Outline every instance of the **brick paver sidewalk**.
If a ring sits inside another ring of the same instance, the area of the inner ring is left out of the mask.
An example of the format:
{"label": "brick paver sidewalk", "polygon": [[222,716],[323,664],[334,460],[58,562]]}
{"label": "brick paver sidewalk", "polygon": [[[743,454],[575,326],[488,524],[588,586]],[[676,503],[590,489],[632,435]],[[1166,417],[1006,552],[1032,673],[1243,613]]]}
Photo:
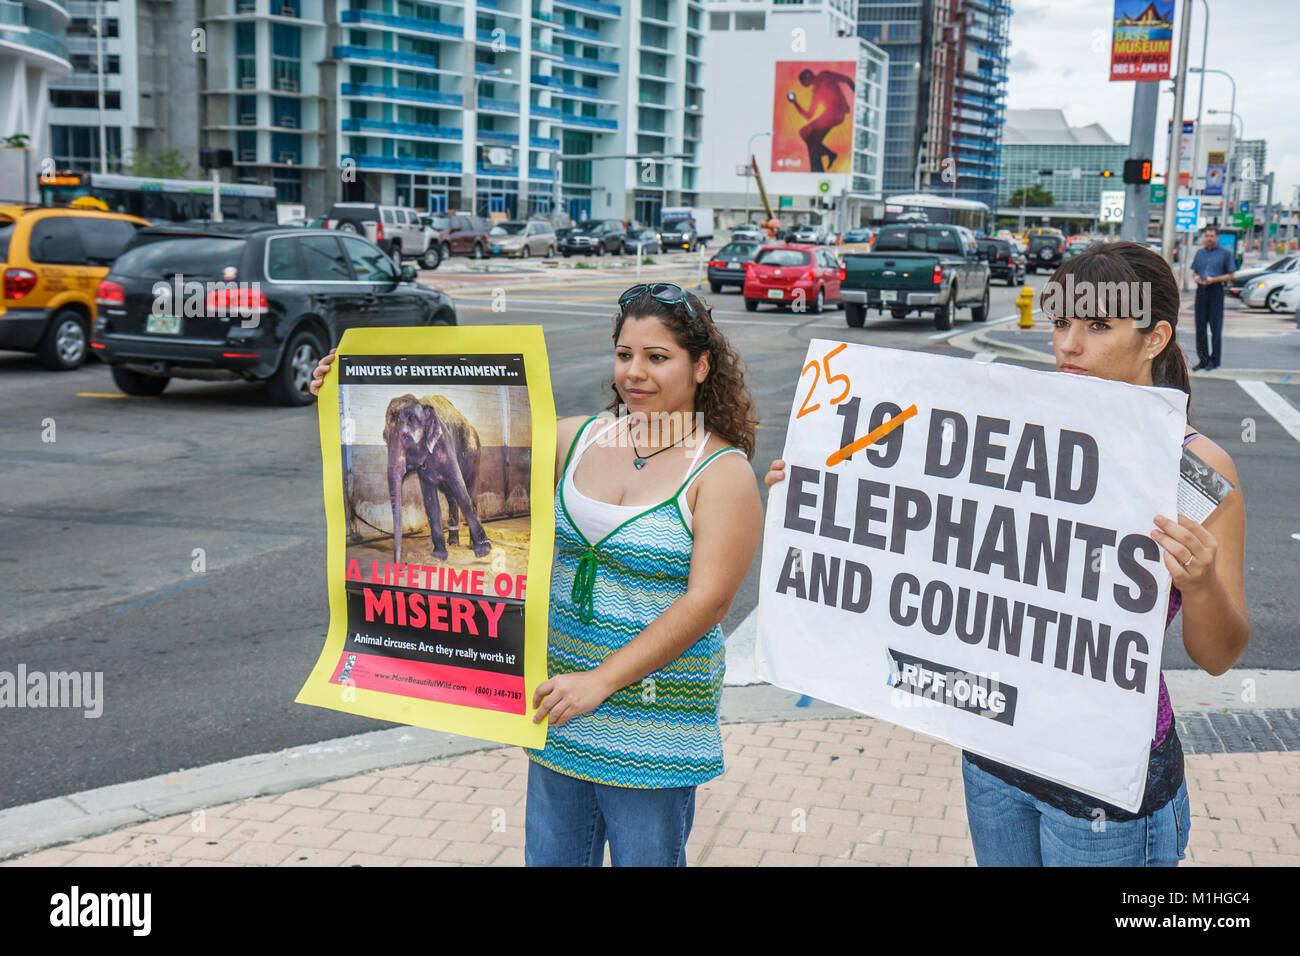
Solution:
{"label": "brick paver sidewalk", "polygon": [[[870,717],[724,725],[725,775],[699,788],[695,823],[687,853],[690,865],[975,865],[964,810],[959,751]],[[317,786],[176,815],[16,859],[6,865],[82,866],[267,865],[277,866],[522,865],[526,758],[520,748],[500,748],[448,759],[386,769]],[[1293,752],[1192,755],[1185,758],[1193,818],[1187,863],[1218,865],[1300,865],[1300,763]]]}

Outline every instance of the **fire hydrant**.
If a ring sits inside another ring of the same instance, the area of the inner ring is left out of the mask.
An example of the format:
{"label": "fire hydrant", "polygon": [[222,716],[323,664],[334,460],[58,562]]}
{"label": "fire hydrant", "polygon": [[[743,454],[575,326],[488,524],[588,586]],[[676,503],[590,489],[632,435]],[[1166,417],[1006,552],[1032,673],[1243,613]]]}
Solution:
{"label": "fire hydrant", "polygon": [[1020,313],[1018,327],[1024,329],[1033,328],[1034,324],[1032,317],[1034,293],[1031,287],[1027,283],[1021,290],[1015,301],[1016,306]]}

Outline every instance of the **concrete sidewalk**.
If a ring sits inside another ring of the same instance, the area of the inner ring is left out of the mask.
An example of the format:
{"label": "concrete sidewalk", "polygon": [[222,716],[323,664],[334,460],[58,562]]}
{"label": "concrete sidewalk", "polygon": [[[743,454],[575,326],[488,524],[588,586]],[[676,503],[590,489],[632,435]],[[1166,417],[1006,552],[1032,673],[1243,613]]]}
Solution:
{"label": "concrete sidewalk", "polygon": [[[690,865],[975,865],[965,815],[959,750],[865,716],[809,719],[724,724],[725,774],[699,788],[695,824],[686,852]],[[522,865],[527,758],[519,747],[493,747],[472,753],[381,769],[273,795],[259,796],[159,818],[10,860],[8,866],[262,866]],[[1186,864],[1247,866],[1300,865],[1300,761],[1294,751],[1188,754],[1185,765],[1193,816]]]}

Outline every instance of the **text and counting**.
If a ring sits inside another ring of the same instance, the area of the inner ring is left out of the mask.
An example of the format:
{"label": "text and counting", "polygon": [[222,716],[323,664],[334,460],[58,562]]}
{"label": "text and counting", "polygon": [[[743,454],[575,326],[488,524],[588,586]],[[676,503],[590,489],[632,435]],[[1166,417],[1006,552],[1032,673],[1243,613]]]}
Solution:
{"label": "text and counting", "polygon": [[1158,545],[1150,536],[1155,514],[1174,515],[1185,414],[1182,393],[932,355],[813,340],[796,389],[784,453],[787,479],[772,486],[767,509],[759,616],[759,675],[775,684],[922,732],[1130,809],[1140,806],[1155,718],[1170,581]]}

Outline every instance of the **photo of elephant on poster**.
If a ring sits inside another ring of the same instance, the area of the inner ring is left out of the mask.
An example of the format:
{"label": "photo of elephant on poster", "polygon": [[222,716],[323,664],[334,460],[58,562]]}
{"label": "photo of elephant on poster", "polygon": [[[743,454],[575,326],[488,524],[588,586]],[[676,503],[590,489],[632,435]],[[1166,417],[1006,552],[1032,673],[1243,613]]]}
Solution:
{"label": "photo of elephant on poster", "polygon": [[[475,509],[473,499],[477,486],[481,450],[478,432],[445,396],[437,395],[420,398],[407,394],[392,400],[387,409],[383,437],[388,449],[387,478],[393,514],[394,542],[394,563],[402,562],[402,484],[407,474],[414,472],[419,480],[433,542],[433,556],[440,561],[448,558],[447,541],[459,545],[459,513],[464,514],[474,554],[479,557],[487,556],[491,547]],[[438,495],[439,490],[446,496],[448,521],[445,537]]]}
{"label": "photo of elephant on poster", "polygon": [[340,387],[340,417],[347,526],[347,556],[369,570],[372,561],[525,572],[530,506],[531,416],[525,387],[493,385],[357,385]]}

